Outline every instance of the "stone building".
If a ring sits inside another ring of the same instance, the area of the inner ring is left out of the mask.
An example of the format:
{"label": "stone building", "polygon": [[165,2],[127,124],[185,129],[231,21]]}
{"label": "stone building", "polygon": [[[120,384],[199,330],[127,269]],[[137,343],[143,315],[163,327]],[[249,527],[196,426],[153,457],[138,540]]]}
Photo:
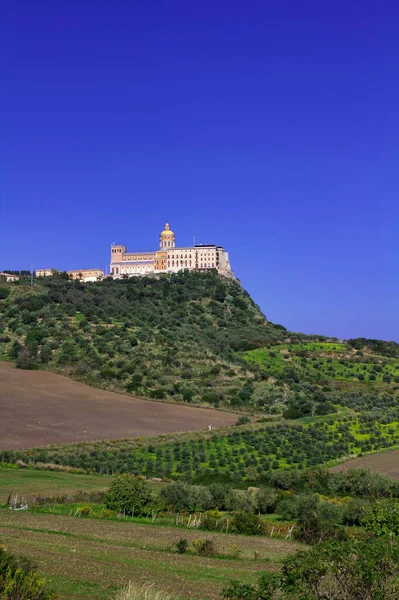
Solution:
{"label": "stone building", "polygon": [[70,279],[77,279],[83,282],[90,282],[101,281],[104,276],[104,271],[101,269],[80,269],[67,271],[68,275],[69,275]]}
{"label": "stone building", "polygon": [[175,235],[167,222],[164,229],[159,235],[159,249],[151,251],[128,251],[125,245],[111,245],[111,254],[110,275],[116,278],[146,275],[157,273],[173,273],[183,270],[207,271],[214,268],[223,276],[234,277],[230,265],[228,254],[223,247],[212,244],[198,244],[191,247],[176,247]]}
{"label": "stone building", "polygon": [[36,269],[35,272],[35,276],[38,277],[43,277],[52,276],[57,273],[59,273],[59,271],[55,269],[51,268],[47,268],[49,269]]}

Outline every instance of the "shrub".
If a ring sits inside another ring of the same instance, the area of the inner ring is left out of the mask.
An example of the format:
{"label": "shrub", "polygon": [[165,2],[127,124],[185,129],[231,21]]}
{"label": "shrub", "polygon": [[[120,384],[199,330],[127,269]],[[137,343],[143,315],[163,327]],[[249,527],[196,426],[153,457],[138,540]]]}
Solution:
{"label": "shrub", "polygon": [[284,597],[300,600],[313,600],[324,598],[331,600],[353,599],[376,600],[396,600],[399,596],[399,546],[382,539],[364,540],[355,539],[342,543],[327,541],[307,551],[300,551],[284,560],[281,582],[281,586],[286,595]]}
{"label": "shrub", "polygon": [[11,345],[8,354],[9,358],[13,360],[17,359],[19,354],[22,349],[22,345],[16,340],[14,340]]}
{"label": "shrub", "polygon": [[47,589],[45,580],[38,575],[30,561],[24,558],[17,558],[8,552],[4,546],[0,546],[0,598],[4,598],[4,600],[56,600],[58,595]]}
{"label": "shrub", "polygon": [[198,538],[198,539],[193,541],[193,546],[198,555],[206,557],[211,557],[216,555],[216,548],[213,540],[207,539]]}
{"label": "shrub", "polygon": [[237,581],[231,581],[229,585],[222,590],[222,598],[226,600],[272,600],[274,597],[279,585],[279,579],[277,575],[269,573],[263,573],[260,577],[257,585],[245,584],[240,583]]}
{"label": "shrub", "polygon": [[350,525],[360,525],[362,520],[369,505],[368,501],[362,499],[352,498],[343,506],[343,523]]}
{"label": "shrub", "polygon": [[256,508],[261,514],[266,514],[273,511],[276,505],[277,495],[272,488],[260,488],[255,495],[256,504]]}
{"label": "shrub", "polygon": [[179,481],[166,486],[161,490],[160,495],[164,501],[167,506],[177,510],[190,509],[190,487],[188,484]]}
{"label": "shrub", "polygon": [[230,489],[226,497],[226,507],[231,511],[248,511],[253,513],[255,511],[257,503],[255,495],[247,491],[232,489]]}
{"label": "shrub", "polygon": [[80,508],[79,507],[78,514],[80,516],[87,516],[91,515],[92,511],[91,507],[89,506],[84,506]]}
{"label": "shrub", "polygon": [[17,358],[16,363],[17,368],[24,370],[32,370],[37,368],[37,364],[34,358],[29,350],[23,348],[20,351]]}
{"label": "shrub", "polygon": [[247,535],[259,535],[263,533],[262,524],[258,516],[253,513],[249,512],[237,512],[233,517],[231,523],[231,531],[234,532]]}
{"label": "shrub", "polygon": [[379,535],[385,535],[390,534],[395,536],[399,535],[399,503],[397,500],[387,499],[379,500],[370,505],[369,506],[361,518],[361,524],[365,526],[367,530],[371,531]]}
{"label": "shrub", "polygon": [[252,421],[251,420],[248,416],[244,415],[242,415],[237,419],[236,426],[240,426],[243,425],[248,424]]}
{"label": "shrub", "polygon": [[176,550],[178,554],[184,554],[187,552],[188,546],[188,542],[186,538],[181,538],[176,544]]}
{"label": "shrub", "polygon": [[124,474],[115,478],[104,497],[104,504],[108,509],[126,513],[133,513],[136,515],[141,515],[147,513],[154,500],[153,496],[147,483],[141,477],[137,477],[133,475]]}
{"label": "shrub", "polygon": [[127,586],[118,592],[113,600],[176,600],[176,597],[171,595],[164,591],[155,589],[152,584],[136,585],[130,582]]}

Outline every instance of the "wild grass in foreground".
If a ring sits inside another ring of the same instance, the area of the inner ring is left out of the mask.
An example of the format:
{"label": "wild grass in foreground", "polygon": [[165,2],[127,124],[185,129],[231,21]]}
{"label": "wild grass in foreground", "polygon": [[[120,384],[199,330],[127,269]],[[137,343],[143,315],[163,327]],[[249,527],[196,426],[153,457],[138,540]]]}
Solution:
{"label": "wild grass in foreground", "polygon": [[127,586],[118,592],[115,597],[115,600],[175,600],[177,596],[173,596],[165,591],[155,589],[154,584],[137,585],[131,582]]}

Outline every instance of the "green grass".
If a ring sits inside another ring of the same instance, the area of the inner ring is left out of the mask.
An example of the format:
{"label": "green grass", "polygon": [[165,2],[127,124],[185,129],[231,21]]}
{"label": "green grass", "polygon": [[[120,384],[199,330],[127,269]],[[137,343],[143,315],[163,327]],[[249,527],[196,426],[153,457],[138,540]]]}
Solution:
{"label": "green grass", "polygon": [[[112,476],[93,474],[73,474],[69,473],[19,468],[12,466],[0,466],[0,504],[4,504],[10,493],[18,493],[19,496],[26,497],[38,494],[49,496],[53,496],[60,493],[68,495],[72,495],[80,491],[88,492],[103,491],[109,487],[113,478]],[[158,491],[166,484],[161,482],[155,482],[149,481],[149,485],[154,491]]]}
{"label": "green grass", "polygon": [[71,494],[78,491],[82,490],[87,492],[107,489],[112,479],[112,476],[98,475],[74,474],[51,471],[43,471],[0,466],[0,504],[4,504],[6,501],[10,492],[17,493],[21,496],[26,496],[36,494],[45,494],[49,496],[59,493]]}
{"label": "green grass", "polygon": [[[220,590],[231,578],[238,578],[244,582],[254,582],[261,571],[273,571],[279,568],[284,557],[302,546],[281,540],[214,533],[143,525],[133,523],[86,519],[34,513],[14,513],[0,508],[0,537],[12,552],[23,553],[36,561],[42,574],[48,577],[49,583],[60,591],[61,600],[74,599],[109,600],[115,594],[115,590],[131,580],[138,583],[152,582],[182,598],[213,599],[219,597]],[[217,554],[216,558],[204,558],[194,555],[193,551],[185,555],[177,555],[173,550],[173,545],[182,537],[186,537],[191,548],[193,541],[199,537],[211,538],[215,543]],[[237,547],[241,553],[236,557]]]}

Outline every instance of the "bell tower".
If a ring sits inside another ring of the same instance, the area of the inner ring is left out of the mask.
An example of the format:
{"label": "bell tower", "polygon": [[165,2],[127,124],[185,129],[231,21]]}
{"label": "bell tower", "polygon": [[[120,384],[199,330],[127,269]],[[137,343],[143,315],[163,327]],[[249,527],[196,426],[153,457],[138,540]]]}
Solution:
{"label": "bell tower", "polygon": [[172,248],[175,247],[175,236],[173,232],[174,231],[171,231],[169,223],[166,223],[165,226],[164,230],[160,233],[160,249],[164,250],[168,248]]}

